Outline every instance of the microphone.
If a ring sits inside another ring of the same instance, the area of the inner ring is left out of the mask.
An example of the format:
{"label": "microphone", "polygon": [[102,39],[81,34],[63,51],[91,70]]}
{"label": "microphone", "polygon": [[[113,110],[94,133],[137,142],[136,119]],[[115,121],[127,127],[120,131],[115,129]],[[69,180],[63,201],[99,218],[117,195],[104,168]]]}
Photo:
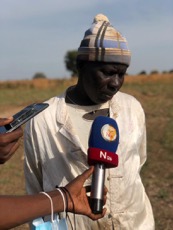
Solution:
{"label": "microphone", "polygon": [[116,153],[117,148],[119,143],[119,132],[117,124],[115,120],[111,118],[103,116],[98,116],[93,122],[90,133],[89,141],[88,156],[88,164],[90,165],[94,165],[94,172],[93,172],[91,188],[90,206],[93,213],[96,214],[102,213],[103,205],[103,196],[105,177],[105,170],[106,168],[110,168],[117,167],[118,165],[118,156]]}

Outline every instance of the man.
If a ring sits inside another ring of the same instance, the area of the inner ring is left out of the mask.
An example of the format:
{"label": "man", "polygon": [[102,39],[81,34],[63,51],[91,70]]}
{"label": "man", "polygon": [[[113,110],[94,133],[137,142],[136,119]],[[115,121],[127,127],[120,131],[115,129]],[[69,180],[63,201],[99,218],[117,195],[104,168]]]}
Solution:
{"label": "man", "polygon": [[[126,71],[130,63],[131,54],[128,48],[126,39],[112,26],[106,16],[99,14],[94,19],[92,26],[85,33],[78,50],[77,60],[78,78],[77,84],[68,88],[64,94],[58,97],[51,98],[48,102],[50,107],[41,114],[28,123],[25,132],[25,153],[26,157],[25,166],[25,171],[27,190],[30,193],[43,190],[47,191],[55,186],[55,180],[58,185],[63,186],[78,175],[88,168],[87,159],[88,139],[91,126],[94,119],[99,115],[108,116],[116,120],[120,133],[120,142],[117,153],[119,156],[119,167],[106,170],[106,185],[108,189],[108,198],[106,203],[107,211],[107,215],[100,220],[94,222],[86,217],[76,216],[77,229],[97,230],[107,229],[150,230],[154,230],[154,220],[151,206],[140,178],[140,170],[146,159],[146,135],[145,118],[143,110],[139,102],[132,96],[119,92],[120,89],[123,84]],[[71,216],[71,221],[73,224],[73,219]]]}
{"label": "man", "polygon": [[[16,196],[8,195],[0,196],[0,229],[9,229],[33,220],[33,219],[50,214],[51,212],[50,203],[47,197],[41,194],[30,195]],[[102,214],[94,215],[91,211],[86,193],[86,190],[83,186],[85,180],[93,173],[93,168],[90,168],[67,185],[66,188],[70,193],[74,203],[74,208],[71,200],[68,195],[68,204],[67,211],[70,212],[81,213],[79,214],[85,215],[94,220],[101,218],[104,216],[106,210],[104,209]],[[1,164],[6,162],[15,152],[19,146],[18,140],[20,139],[23,134],[22,128],[18,128],[18,129],[10,133],[0,134],[0,154]],[[54,188],[55,190],[47,193],[52,199],[54,206],[54,212],[59,212],[63,211],[64,207],[63,201],[60,193]],[[6,125],[14,119],[12,118],[0,119],[0,126]],[[106,187],[104,193],[104,201],[106,201]]]}

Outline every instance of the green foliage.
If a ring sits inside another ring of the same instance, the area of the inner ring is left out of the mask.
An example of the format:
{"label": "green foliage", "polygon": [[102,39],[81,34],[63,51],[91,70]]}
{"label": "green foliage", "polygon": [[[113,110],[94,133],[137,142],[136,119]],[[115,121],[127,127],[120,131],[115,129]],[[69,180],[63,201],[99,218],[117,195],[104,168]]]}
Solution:
{"label": "green foliage", "polygon": [[157,70],[152,70],[150,74],[158,74],[160,72]]}
{"label": "green foliage", "polygon": [[34,74],[33,79],[43,79],[47,78],[45,74],[41,72],[38,72]]}
{"label": "green foliage", "polygon": [[167,74],[168,72],[169,71],[164,71],[166,70],[162,71],[162,74]]}
{"label": "green foliage", "polygon": [[144,70],[140,72],[139,75],[146,75],[147,74],[146,71],[144,71]]}
{"label": "green foliage", "polygon": [[65,56],[65,63],[67,70],[71,72],[71,76],[73,77],[77,76],[76,60],[77,54],[77,50],[70,50],[72,51],[67,51],[66,55]]}

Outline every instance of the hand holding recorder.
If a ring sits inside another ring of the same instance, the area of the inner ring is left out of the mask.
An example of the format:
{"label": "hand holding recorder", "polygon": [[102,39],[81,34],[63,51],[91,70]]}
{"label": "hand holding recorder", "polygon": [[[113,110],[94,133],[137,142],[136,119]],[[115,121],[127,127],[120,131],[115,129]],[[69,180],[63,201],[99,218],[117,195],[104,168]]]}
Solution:
{"label": "hand holding recorder", "polygon": [[22,125],[32,118],[45,109],[50,105],[46,103],[35,103],[26,107],[19,112],[14,115],[13,114],[13,119],[10,123],[6,124],[5,125],[0,127],[0,135],[1,133],[5,133],[12,132],[14,130],[15,130]]}
{"label": "hand holding recorder", "polygon": [[9,118],[1,118],[0,121],[0,164],[4,164],[15,152],[18,149],[19,145],[19,139],[22,137],[23,133],[22,129],[19,127],[28,121],[30,119],[48,107],[48,103],[36,103],[30,105],[26,107],[16,114]]}

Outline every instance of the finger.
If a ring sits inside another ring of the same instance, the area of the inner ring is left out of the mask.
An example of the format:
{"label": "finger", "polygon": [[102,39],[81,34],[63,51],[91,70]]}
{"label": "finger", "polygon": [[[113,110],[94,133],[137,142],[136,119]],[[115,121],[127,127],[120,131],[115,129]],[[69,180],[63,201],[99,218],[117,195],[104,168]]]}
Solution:
{"label": "finger", "polygon": [[7,134],[9,134],[11,138],[15,139],[16,136],[16,140],[22,137],[23,135],[23,129],[20,127],[15,130],[9,133]]}
{"label": "finger", "polygon": [[9,154],[10,156],[14,154],[18,148],[19,148],[20,144],[19,142],[16,142],[12,147]]}
{"label": "finger", "polygon": [[108,189],[105,185],[104,188],[103,194],[106,195],[108,191]]}
{"label": "finger", "polygon": [[103,197],[103,204],[105,205],[107,200],[107,196],[105,194]]}
{"label": "finger", "polygon": [[88,215],[92,220],[97,220],[104,217],[106,213],[107,209],[105,208],[104,208],[101,214],[96,214],[90,213],[92,214]]}
{"label": "finger", "polygon": [[4,126],[4,125],[8,124],[13,121],[13,117],[8,117],[10,118],[0,118],[0,126]]}
{"label": "finger", "polygon": [[0,134],[0,145],[2,146],[6,145],[11,142],[17,141],[21,136],[22,138],[23,132],[22,128],[19,128],[14,131],[13,132]]}
{"label": "finger", "polygon": [[4,149],[0,148],[0,164],[3,164],[4,163],[11,158],[19,147],[21,145],[17,142],[15,142],[10,144]]}

